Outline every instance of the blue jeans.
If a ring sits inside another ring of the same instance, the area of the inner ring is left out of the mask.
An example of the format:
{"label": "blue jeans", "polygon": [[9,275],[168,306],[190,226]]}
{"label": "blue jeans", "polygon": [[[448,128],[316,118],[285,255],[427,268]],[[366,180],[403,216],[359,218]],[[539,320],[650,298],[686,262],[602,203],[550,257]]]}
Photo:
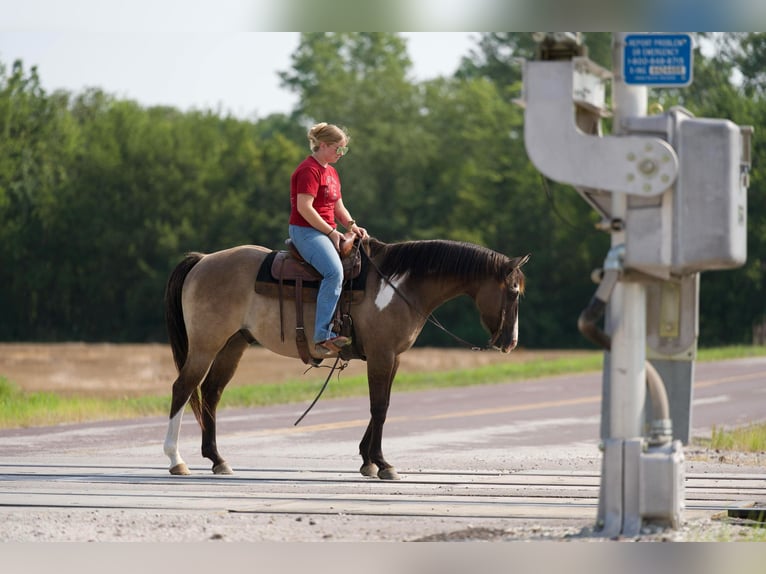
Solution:
{"label": "blue jeans", "polygon": [[323,278],[318,289],[314,336],[314,342],[318,343],[337,336],[331,329],[331,322],[342,291],[343,275],[343,269],[340,256],[329,237],[312,227],[289,225],[289,236],[303,258],[319,272]]}

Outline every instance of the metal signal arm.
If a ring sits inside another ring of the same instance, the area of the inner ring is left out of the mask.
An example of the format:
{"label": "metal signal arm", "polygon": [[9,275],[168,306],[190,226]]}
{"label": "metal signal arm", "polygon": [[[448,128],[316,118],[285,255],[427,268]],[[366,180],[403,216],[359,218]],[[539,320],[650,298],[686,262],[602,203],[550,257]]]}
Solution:
{"label": "metal signal arm", "polygon": [[592,135],[582,131],[575,121],[575,106],[590,111],[595,118],[604,113],[600,85],[611,74],[586,58],[558,61],[524,61],[524,89],[523,104],[525,108],[525,144],[528,156],[538,170],[553,180],[575,186],[650,197],[661,194],[673,184],[678,173],[679,161],[676,152],[668,142],[655,137],[635,135],[609,136]]}

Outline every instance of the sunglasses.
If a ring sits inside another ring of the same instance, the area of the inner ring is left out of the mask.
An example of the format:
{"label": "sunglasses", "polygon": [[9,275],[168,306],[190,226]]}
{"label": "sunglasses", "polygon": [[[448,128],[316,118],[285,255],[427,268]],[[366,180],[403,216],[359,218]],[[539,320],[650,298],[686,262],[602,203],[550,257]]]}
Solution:
{"label": "sunglasses", "polygon": [[338,146],[335,151],[338,156],[343,156],[347,153],[349,149],[348,146]]}

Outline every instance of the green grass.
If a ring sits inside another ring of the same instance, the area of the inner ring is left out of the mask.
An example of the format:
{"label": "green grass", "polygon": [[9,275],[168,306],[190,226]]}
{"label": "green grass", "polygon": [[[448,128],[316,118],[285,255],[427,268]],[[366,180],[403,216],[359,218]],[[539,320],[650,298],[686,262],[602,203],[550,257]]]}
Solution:
{"label": "green grass", "polygon": [[[46,392],[23,392],[11,382],[0,376],[0,428],[14,428],[155,415],[167,415],[170,402],[170,396],[151,396],[139,398],[110,399],[64,396]],[[518,363],[495,364],[473,369],[420,373],[400,373],[396,379],[394,392],[412,391],[433,388],[456,387],[530,379],[553,375],[600,370],[602,362],[601,352],[594,352],[555,360],[535,360]],[[248,407],[311,401],[316,395],[329,371],[321,369],[311,372],[312,380],[293,380],[277,383],[238,386],[227,388],[222,398],[221,407]],[[364,396],[368,393],[366,377],[361,375],[351,376],[335,373],[322,398]]]}
{"label": "green grass", "polygon": [[[485,366],[477,368],[435,372],[405,373],[398,374],[395,381],[394,392],[411,391],[433,388],[462,387],[474,385],[523,380],[561,374],[586,372],[601,369],[602,357],[599,352],[576,357],[569,357],[556,360],[540,360],[521,363],[499,364]],[[226,390],[222,399],[222,406],[260,406],[310,400],[316,396],[327,373],[322,368],[321,375],[314,382],[299,381],[234,387]],[[366,375],[348,376],[335,374],[322,397],[327,398],[336,398],[366,395],[368,391]]]}
{"label": "green grass", "polygon": [[723,428],[713,427],[710,440],[705,444],[710,448],[718,450],[732,450],[742,452],[762,452],[766,451],[766,423],[752,424],[742,427],[727,430]]}
{"label": "green grass", "polygon": [[737,346],[732,346],[702,349],[698,350],[698,361],[714,361],[766,356],[766,346],[739,345]]}
{"label": "green grass", "polygon": [[[0,376],[0,428],[14,428],[155,415],[167,415],[170,402],[170,396],[150,396],[138,398],[109,399],[63,396],[54,393],[24,392],[6,378]],[[573,374],[601,370],[603,355],[599,350],[557,359],[542,359],[523,362],[498,363],[477,368],[437,372],[401,373],[396,377],[394,393],[434,388],[457,387],[532,379],[569,373]],[[313,380],[292,380],[279,383],[240,386],[228,388],[223,396],[221,407],[246,407],[311,401],[316,395],[328,371],[322,369],[312,372]],[[346,376],[342,374],[333,376],[323,397],[328,398],[363,396],[367,394],[366,376]],[[699,360],[706,361],[766,355],[766,348],[739,346],[699,351]]]}
{"label": "green grass", "polygon": [[156,414],[167,410],[170,398],[153,396],[115,400],[111,400],[83,397],[66,397],[46,392],[24,392],[4,377],[0,377],[0,428],[13,428],[49,425],[97,420],[106,420],[126,418]]}

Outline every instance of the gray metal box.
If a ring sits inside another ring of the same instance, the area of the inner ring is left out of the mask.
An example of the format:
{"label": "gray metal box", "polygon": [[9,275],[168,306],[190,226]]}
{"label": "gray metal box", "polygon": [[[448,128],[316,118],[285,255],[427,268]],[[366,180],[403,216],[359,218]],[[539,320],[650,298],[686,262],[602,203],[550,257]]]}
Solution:
{"label": "gray metal box", "polygon": [[646,453],[641,453],[639,471],[639,513],[644,523],[660,523],[676,528],[680,525],[682,509],[685,505],[684,498],[684,463],[683,448],[680,441],[676,440],[669,444],[657,447],[649,447]]}
{"label": "gray metal box", "polygon": [[625,266],[659,276],[686,275],[702,271],[734,268],[744,264],[747,256],[747,194],[751,128],[738,126],[730,121],[721,119],[695,118],[682,108],[675,108],[665,114],[630,119],[627,124],[630,133],[661,136],[673,146],[679,157],[679,173],[674,185],[659,196],[651,197],[630,196],[627,201]]}
{"label": "gray metal box", "polygon": [[673,234],[673,273],[684,274],[707,270],[726,269],[744,265],[747,255],[747,187],[746,183],[747,173],[743,172],[741,136],[740,127],[728,120],[695,118],[679,122],[676,147],[680,162],[680,170],[676,184],[673,205],[675,230]]}

